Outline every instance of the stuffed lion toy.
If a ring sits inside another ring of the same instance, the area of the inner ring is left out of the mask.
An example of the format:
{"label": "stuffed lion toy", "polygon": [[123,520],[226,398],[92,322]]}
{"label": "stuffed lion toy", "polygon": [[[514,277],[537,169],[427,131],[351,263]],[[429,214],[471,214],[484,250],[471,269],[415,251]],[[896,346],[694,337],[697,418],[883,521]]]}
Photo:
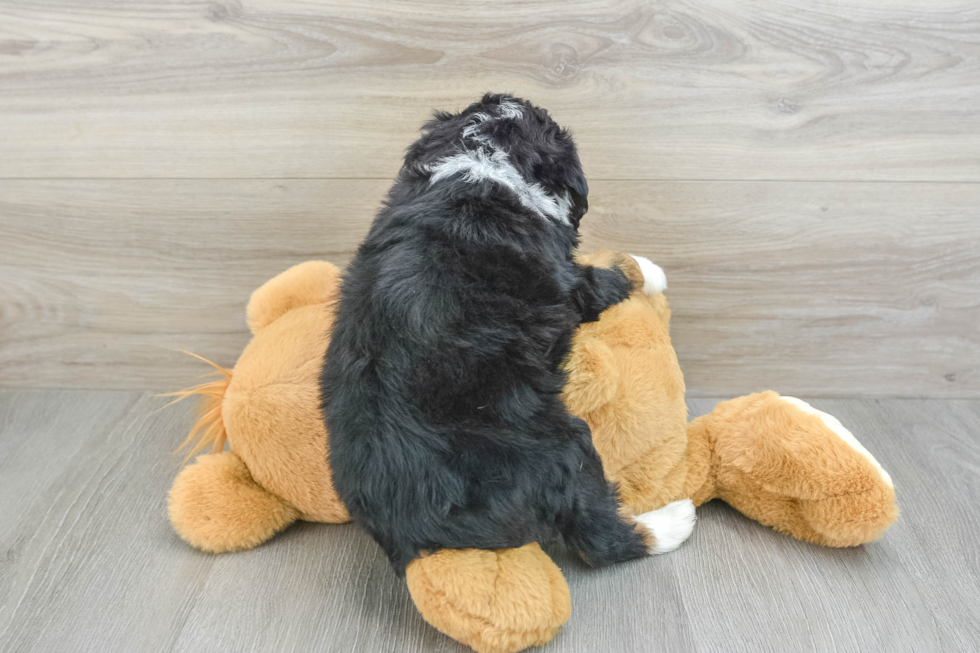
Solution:
{"label": "stuffed lion toy", "polygon": [[[803,541],[834,547],[854,546],[874,540],[898,517],[893,483],[877,461],[838,420],[798,399],[765,392],[722,402],[711,413],[688,422],[683,378],[668,332],[670,313],[665,295],[637,293],[605,311],[597,322],[580,325],[566,367],[565,403],[570,411],[588,423],[607,478],[616,484],[623,504],[636,514],[657,510],[688,509],[718,498],[752,519]],[[261,544],[296,520],[332,523],[348,522],[348,514],[333,488],[328,461],[329,439],[320,405],[318,380],[327,347],[341,278],[337,266],[313,260],[289,269],[255,290],[247,306],[247,322],[253,336],[232,371],[217,368],[223,378],[176,394],[177,400],[198,394],[204,398],[204,413],[184,444],[192,446],[189,458],[209,445],[213,448],[179,473],[169,495],[169,517],[178,534],[195,548],[214,553],[244,550]],[[412,562],[406,570],[407,589],[423,617],[438,630],[482,653],[508,653],[548,642],[571,615],[569,588],[557,566],[536,543],[504,550],[436,550]],[[625,257],[604,250],[583,258],[592,265],[609,265]]]}

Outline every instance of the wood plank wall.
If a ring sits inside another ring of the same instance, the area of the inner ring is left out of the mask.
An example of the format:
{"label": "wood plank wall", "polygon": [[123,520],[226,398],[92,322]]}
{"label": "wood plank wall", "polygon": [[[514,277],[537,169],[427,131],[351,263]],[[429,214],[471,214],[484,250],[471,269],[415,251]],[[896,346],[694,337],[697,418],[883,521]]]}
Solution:
{"label": "wood plank wall", "polygon": [[839,1],[776,0],[493,2],[399,0],[383,3],[282,0],[204,1],[13,0],[0,6],[0,387],[166,388],[189,385],[202,366],[170,348],[186,348],[230,366],[246,341],[243,308],[251,289],[289,265],[314,257],[345,263],[363,235],[406,146],[432,108],[460,109],[485,90],[510,90],[547,107],[575,132],[593,193],[583,230],[585,247],[609,246],[648,255],[666,268],[675,315],[673,334],[692,395],[721,396],[768,388],[808,395],[980,397],[980,4],[963,0]]}

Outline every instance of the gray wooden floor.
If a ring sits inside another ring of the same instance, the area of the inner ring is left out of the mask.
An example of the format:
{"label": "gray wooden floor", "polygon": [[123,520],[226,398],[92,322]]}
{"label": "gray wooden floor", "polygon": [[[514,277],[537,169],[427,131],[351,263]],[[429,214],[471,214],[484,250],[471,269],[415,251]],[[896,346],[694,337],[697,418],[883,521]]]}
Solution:
{"label": "gray wooden floor", "polygon": [[[300,524],[255,551],[221,556],[205,555],[188,548],[170,529],[165,510],[166,494],[180,460],[169,454],[190,423],[189,405],[156,412],[163,400],[140,392],[100,391],[13,390],[0,392],[0,651],[461,651],[466,649],[428,627],[416,613],[403,583],[394,577],[375,544],[353,527]],[[803,544],[754,524],[721,503],[702,507],[693,537],[675,553],[594,572],[560,551],[555,554],[571,585],[574,617],[545,651],[971,651],[980,643],[980,400],[814,400],[815,405],[840,417],[876,455],[895,479],[903,514],[881,541],[857,549],[831,550]],[[715,400],[691,400],[692,415],[708,411]]]}

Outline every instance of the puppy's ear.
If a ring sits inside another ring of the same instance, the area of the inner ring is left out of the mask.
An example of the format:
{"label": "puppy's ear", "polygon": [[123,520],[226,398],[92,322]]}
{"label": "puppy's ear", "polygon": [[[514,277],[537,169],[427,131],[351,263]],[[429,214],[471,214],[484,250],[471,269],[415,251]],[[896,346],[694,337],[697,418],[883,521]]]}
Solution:
{"label": "puppy's ear", "polygon": [[576,230],[578,229],[582,218],[588,210],[588,186],[584,174],[580,171],[575,172],[567,175],[566,184],[570,192],[571,205],[568,218],[570,222]]}
{"label": "puppy's ear", "polygon": [[567,185],[574,195],[579,195],[585,198],[587,198],[589,191],[587,182],[584,173],[577,171],[568,176],[566,181]]}

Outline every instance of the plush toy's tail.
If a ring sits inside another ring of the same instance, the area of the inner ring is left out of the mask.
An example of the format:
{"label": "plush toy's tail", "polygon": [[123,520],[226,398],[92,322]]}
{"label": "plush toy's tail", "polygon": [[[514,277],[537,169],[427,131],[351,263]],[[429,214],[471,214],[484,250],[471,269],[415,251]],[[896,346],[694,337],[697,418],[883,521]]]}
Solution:
{"label": "plush toy's tail", "polygon": [[223,451],[227,439],[227,435],[222,417],[222,402],[232,378],[232,371],[222,367],[196,354],[180,350],[216,368],[210,375],[222,375],[222,378],[179,391],[160,395],[164,397],[177,397],[166,406],[172,405],[193,396],[200,396],[200,416],[181,445],[174,452],[190,447],[189,452],[183,461],[184,465],[194,456],[210,445],[212,453]]}
{"label": "plush toy's tail", "polygon": [[[297,519],[300,512],[283,499],[260,486],[253,478],[245,462],[233,451],[224,451],[227,435],[222,413],[223,401],[233,377],[233,372],[190,352],[184,352],[211,365],[221,378],[183,390],[163,395],[175,398],[167,406],[195,396],[200,399],[200,416],[184,441],[175,452],[188,448],[189,452],[183,462],[184,466],[176,478],[169,494],[168,504],[170,520],[178,534],[191,545],[207,552],[218,553],[250,549],[267,540]],[[185,463],[210,445],[212,454],[199,455],[191,466]]]}

